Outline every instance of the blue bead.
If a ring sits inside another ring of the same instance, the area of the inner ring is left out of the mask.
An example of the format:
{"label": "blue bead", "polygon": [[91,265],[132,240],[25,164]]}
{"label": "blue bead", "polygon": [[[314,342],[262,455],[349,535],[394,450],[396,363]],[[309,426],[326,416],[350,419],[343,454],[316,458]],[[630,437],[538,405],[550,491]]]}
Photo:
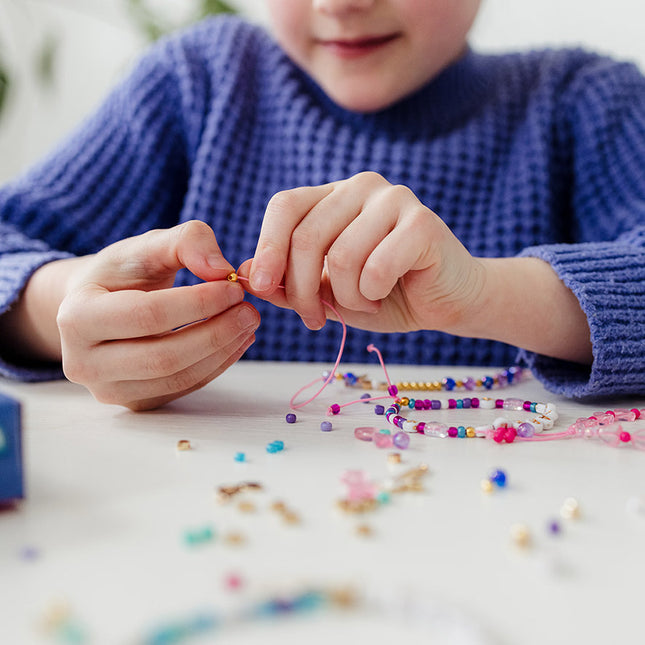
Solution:
{"label": "blue bead", "polygon": [[320,425],[320,429],[324,432],[328,432],[332,430],[332,423],[329,421],[322,421]]}
{"label": "blue bead", "polygon": [[492,377],[488,376],[485,376],[483,380],[483,385],[486,389],[490,389],[494,386],[494,381]]}
{"label": "blue bead", "polygon": [[466,430],[464,426],[459,426],[458,429],[458,437],[461,438],[465,438],[466,436]]}
{"label": "blue bead", "polygon": [[245,453],[243,452],[237,452],[234,457],[234,460],[237,462],[245,462],[246,458]]}
{"label": "blue bead", "polygon": [[286,418],[286,422],[292,424],[296,422],[296,415],[293,413],[288,413],[285,418]]}
{"label": "blue bead", "polygon": [[448,378],[443,379],[443,383],[446,390],[450,391],[454,389],[456,385],[456,381],[450,377],[446,377]]}
{"label": "blue bead", "polygon": [[499,487],[505,487],[507,482],[507,478],[505,472],[502,470],[497,469],[492,472],[489,479],[493,483]]}
{"label": "blue bead", "polygon": [[356,384],[356,383],[358,379],[353,373],[349,372],[344,375],[344,379],[347,384],[352,385]]}
{"label": "blue bead", "polygon": [[456,408],[458,409],[462,409],[463,407],[463,401],[462,399],[458,399],[456,402]]}

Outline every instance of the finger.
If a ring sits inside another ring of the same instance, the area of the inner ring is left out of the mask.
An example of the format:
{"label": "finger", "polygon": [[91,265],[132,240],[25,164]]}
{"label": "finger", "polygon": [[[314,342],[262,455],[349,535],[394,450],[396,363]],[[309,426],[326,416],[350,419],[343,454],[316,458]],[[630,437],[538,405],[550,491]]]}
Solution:
{"label": "finger", "polygon": [[292,232],[313,206],[333,190],[335,184],[327,184],[322,186],[302,187],[277,193],[272,197],[267,206],[249,276],[250,286],[254,292],[264,294],[272,292],[282,281],[286,269],[291,243]]}
{"label": "finger", "polygon": [[144,288],[147,281],[155,284],[161,276],[173,276],[180,268],[187,268],[195,275],[204,280],[221,280],[234,269],[223,256],[211,228],[203,222],[192,220],[169,229],[153,230],[138,236],[122,240],[102,250],[97,256],[97,261],[85,277],[89,281],[93,281],[111,291],[132,288]]}
{"label": "finger", "polygon": [[448,228],[438,216],[426,207],[420,205],[404,215],[392,230],[373,251],[365,262],[359,282],[360,291],[371,299],[382,299],[387,297],[398,281],[410,271],[428,269],[434,264],[440,264],[442,251],[447,235],[452,236]]}
{"label": "finger", "polygon": [[67,362],[67,370],[74,376],[70,380],[85,382],[110,382],[116,380],[147,380],[168,377],[190,367],[211,356],[218,356],[222,361],[226,355],[226,348],[241,338],[246,337],[257,329],[260,318],[258,313],[249,303],[243,303],[214,318],[179,330],[167,335],[135,340],[118,341],[102,343],[93,348],[91,365],[81,367],[82,373],[76,372]]}
{"label": "finger", "polygon": [[73,294],[61,304],[57,320],[62,337],[69,336],[79,339],[88,344],[94,344],[106,340],[138,338],[166,333],[188,324],[215,316],[238,304],[243,300],[244,292],[240,285],[223,280],[154,291],[123,290],[106,293],[102,288],[92,285]]}
{"label": "finger", "polygon": [[218,355],[211,356],[188,368],[167,377],[146,381],[124,381],[114,384],[108,392],[95,394],[96,398],[102,402],[123,405],[135,411],[140,411],[153,409],[200,389],[220,375],[233,364],[239,360],[255,340],[254,332],[249,335],[237,339],[225,348],[225,356]]}

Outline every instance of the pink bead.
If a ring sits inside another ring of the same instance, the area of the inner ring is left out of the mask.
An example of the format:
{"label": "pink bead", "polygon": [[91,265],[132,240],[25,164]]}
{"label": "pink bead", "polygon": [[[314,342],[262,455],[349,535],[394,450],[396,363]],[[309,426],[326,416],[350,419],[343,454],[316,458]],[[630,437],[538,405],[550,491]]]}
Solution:
{"label": "pink bead", "polygon": [[506,429],[504,436],[506,442],[508,443],[512,443],[515,439],[517,435],[517,431],[515,430],[516,429],[511,427]]}
{"label": "pink bead", "polygon": [[329,411],[333,414],[335,415],[339,414],[341,409],[339,404],[335,403],[329,407]]}
{"label": "pink bead", "polygon": [[496,429],[493,435],[494,442],[501,443],[504,441],[505,436],[506,428],[502,427]]}
{"label": "pink bead", "polygon": [[376,432],[373,437],[373,441],[378,448],[383,449],[392,447],[393,443],[393,439],[391,434],[387,434]]}
{"label": "pink bead", "polygon": [[635,421],[636,417],[633,411],[625,409],[618,409],[614,411],[615,413],[615,417],[616,421],[621,421],[630,422]]}
{"label": "pink bead", "polygon": [[640,410],[633,408],[635,409],[631,409],[631,412],[633,412],[635,416],[636,419],[640,418],[641,414]]}
{"label": "pink bead", "polygon": [[624,431],[619,434],[619,438],[621,442],[627,443],[631,440],[631,436],[629,432]]}
{"label": "pink bead", "polygon": [[416,427],[417,432],[423,434],[425,430],[426,425],[425,422],[419,422]]}
{"label": "pink bead", "polygon": [[622,426],[604,426],[599,429],[598,434],[599,438],[607,444],[611,446],[616,446],[620,444],[619,434],[622,430]]}
{"label": "pink bead", "polygon": [[376,432],[376,427],[357,427],[354,431],[354,435],[356,439],[368,442],[373,440],[373,437]]}

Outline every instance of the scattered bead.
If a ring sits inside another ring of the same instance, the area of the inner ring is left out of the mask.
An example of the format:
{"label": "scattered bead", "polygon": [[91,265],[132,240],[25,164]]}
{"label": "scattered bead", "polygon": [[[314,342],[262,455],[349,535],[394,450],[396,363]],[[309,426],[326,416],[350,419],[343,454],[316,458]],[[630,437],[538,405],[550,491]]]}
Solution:
{"label": "scattered bead", "polygon": [[392,442],[394,446],[402,450],[404,450],[408,448],[410,442],[410,438],[408,433],[403,432],[398,432],[392,437]]}
{"label": "scattered bead", "polygon": [[495,485],[500,488],[506,487],[507,482],[507,478],[506,473],[502,470],[497,469],[493,471],[489,477],[491,483]]}
{"label": "scattered bead", "polygon": [[356,439],[363,441],[373,441],[374,434],[376,433],[376,427],[357,427],[354,431],[354,435]]}
{"label": "scattered bead", "polygon": [[480,486],[481,486],[481,490],[485,493],[491,493],[493,490],[493,483],[489,480],[491,479],[484,479],[483,481],[482,479]]}
{"label": "scattered bead", "polygon": [[242,463],[246,461],[246,456],[244,452],[237,452],[234,457],[234,461]]}
{"label": "scattered bead", "polygon": [[244,513],[250,513],[255,512],[256,508],[254,504],[252,502],[245,500],[238,502],[238,510],[239,510]]}
{"label": "scattered bead", "polygon": [[241,576],[235,573],[231,573],[226,576],[224,584],[226,588],[232,591],[236,591],[242,587],[243,583]]}
{"label": "scattered bead", "polygon": [[206,526],[199,529],[188,530],[184,534],[184,541],[189,546],[198,546],[213,541],[215,537],[215,534],[211,526]]}
{"label": "scattered bead", "polygon": [[361,395],[360,398],[361,399],[365,400],[365,403],[369,403],[369,401],[371,398],[371,394],[369,393],[365,393]]}
{"label": "scattered bead", "polygon": [[385,504],[390,502],[391,498],[390,494],[386,491],[381,491],[375,496],[376,501],[380,504]]}
{"label": "scattered bead", "polygon": [[284,442],[279,440],[275,440],[266,445],[266,451],[269,453],[276,453],[282,451],[284,448]]}
{"label": "scattered bead", "polygon": [[378,405],[375,405],[374,410],[375,414],[380,416],[384,414],[385,410],[384,406],[380,404],[376,404]]}
{"label": "scattered bead", "polygon": [[324,432],[330,432],[332,429],[332,423],[329,421],[322,421],[320,425],[320,430]]}
{"label": "scattered bead", "polygon": [[372,528],[368,525],[364,524],[361,524],[356,527],[356,532],[359,536],[364,537],[370,537],[373,533],[373,532]]}
{"label": "scattered bead", "polygon": [[384,449],[392,447],[393,443],[393,437],[389,434],[378,432],[373,435],[373,441],[377,448]]}
{"label": "scattered bead", "polygon": [[551,520],[548,524],[548,530],[552,535],[556,535],[560,534],[561,530],[561,526],[559,522],[556,520]]}
{"label": "scattered bead", "polygon": [[25,546],[20,551],[20,559],[27,561],[32,561],[37,560],[40,554],[38,550],[34,547],[30,546]]}
{"label": "scattered bead", "polygon": [[285,418],[287,423],[292,424],[296,422],[296,415],[293,413],[288,413]]}
{"label": "scattered bead", "polygon": [[518,547],[525,548],[529,546],[531,541],[531,537],[530,532],[528,528],[525,524],[514,524],[511,528],[510,533],[512,542]]}
{"label": "scattered bead", "polygon": [[244,482],[240,484],[229,486],[219,486],[216,493],[216,498],[218,502],[223,503],[228,502],[240,493],[248,491],[257,491],[262,490],[262,485],[256,482]]}
{"label": "scattered bead", "polygon": [[400,464],[401,462],[401,457],[400,453],[390,453],[387,459],[389,464]]}
{"label": "scattered bead", "polygon": [[245,543],[245,538],[243,534],[238,532],[229,532],[223,538],[225,543],[231,546],[239,546]]}
{"label": "scattered bead", "polygon": [[177,450],[182,451],[186,451],[191,450],[191,444],[189,440],[183,439],[184,440],[179,440],[177,443]]}
{"label": "scattered bead", "polygon": [[570,497],[565,500],[560,511],[561,516],[565,519],[577,519],[580,515],[580,509],[578,501],[574,498]]}

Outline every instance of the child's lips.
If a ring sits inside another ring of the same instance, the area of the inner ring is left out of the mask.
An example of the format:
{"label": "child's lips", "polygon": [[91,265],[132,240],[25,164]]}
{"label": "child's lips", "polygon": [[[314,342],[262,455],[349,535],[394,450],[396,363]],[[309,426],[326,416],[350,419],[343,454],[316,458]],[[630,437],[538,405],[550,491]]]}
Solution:
{"label": "child's lips", "polygon": [[379,36],[371,36],[347,39],[330,39],[326,40],[322,39],[318,40],[318,43],[333,54],[343,58],[354,58],[367,55],[385,47],[400,36],[396,33]]}

